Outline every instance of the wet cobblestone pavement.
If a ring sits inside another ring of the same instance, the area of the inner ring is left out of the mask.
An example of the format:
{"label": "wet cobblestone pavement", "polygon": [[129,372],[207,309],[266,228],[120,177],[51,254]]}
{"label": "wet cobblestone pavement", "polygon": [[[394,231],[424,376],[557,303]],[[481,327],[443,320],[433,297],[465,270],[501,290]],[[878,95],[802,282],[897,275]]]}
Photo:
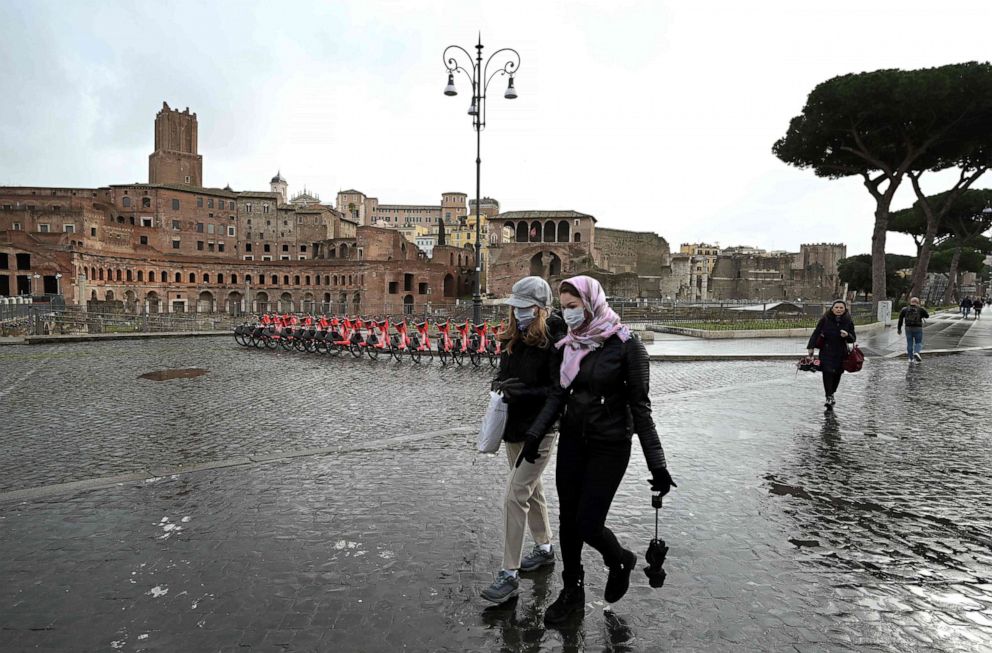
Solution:
{"label": "wet cobblestone pavement", "polygon": [[[503,456],[476,455],[464,434],[442,429],[474,426],[484,404],[490,371],[399,365],[240,349],[231,341],[206,339],[7,348],[0,354],[0,579],[0,650],[238,651],[242,650],[425,651],[559,650],[992,651],[992,452],[992,356],[965,353],[910,365],[900,360],[869,360],[863,372],[843,378],[834,415],[823,414],[819,378],[778,362],[653,363],[651,387],[657,420],[678,487],[662,511],[662,534],[671,546],[666,586],[655,591],[638,570],[628,595],[607,613],[601,598],[606,572],[588,550],[585,619],[561,629],[544,629],[540,617],[561,586],[557,571],[524,578],[517,602],[491,609],[478,596],[501,561],[500,509],[506,466]],[[608,522],[641,557],[654,529],[644,461],[636,450]],[[19,490],[117,474],[234,459],[244,464],[25,500],[10,498]],[[166,368],[204,368],[207,375],[158,382],[136,377]],[[252,462],[242,457],[336,446],[336,453]]]}

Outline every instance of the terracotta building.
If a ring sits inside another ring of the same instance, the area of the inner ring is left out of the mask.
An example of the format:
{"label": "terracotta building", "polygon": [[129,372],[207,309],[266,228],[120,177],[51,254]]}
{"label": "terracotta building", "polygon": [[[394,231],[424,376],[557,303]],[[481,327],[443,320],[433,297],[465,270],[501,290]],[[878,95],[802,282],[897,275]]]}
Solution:
{"label": "terracotta building", "polygon": [[[239,191],[202,187],[202,158],[197,152],[197,114],[172,110],[164,104],[155,121],[155,150],[149,159],[149,183],[82,188],[0,187],[0,295],[63,294],[68,304],[116,301],[132,312],[248,312],[268,310],[330,310],[354,312],[419,312],[451,305],[470,287],[475,263],[470,251],[440,246],[430,259],[393,230],[359,225],[352,214],[344,214],[304,191],[287,202],[288,183],[279,172],[270,182],[270,191]],[[445,194],[445,203],[458,204],[457,194]]]}

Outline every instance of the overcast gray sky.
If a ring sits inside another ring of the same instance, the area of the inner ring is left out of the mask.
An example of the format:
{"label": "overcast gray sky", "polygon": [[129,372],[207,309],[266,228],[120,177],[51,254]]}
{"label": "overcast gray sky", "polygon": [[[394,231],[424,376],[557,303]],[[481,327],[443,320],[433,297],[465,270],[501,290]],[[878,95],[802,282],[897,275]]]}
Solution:
{"label": "overcast gray sky", "polygon": [[[857,180],[827,181],[780,163],[769,151],[817,83],[840,74],[885,68],[916,68],[989,58],[992,3],[985,1],[835,0],[831,3],[631,0],[551,2],[477,1],[191,2],[101,2],[0,0],[0,185],[96,186],[147,180],[147,157],[153,146],[153,119],[162,102],[197,112],[205,185],[264,190],[278,168],[289,181],[291,194],[305,185],[332,203],[338,189],[357,188],[385,203],[437,203],[443,191],[459,190],[475,196],[475,140],[467,110],[471,88],[459,79],[460,96],[445,98],[441,51],[451,43],[472,47],[480,29],[487,53],[501,47],[515,47],[522,55],[515,102],[503,100],[504,80],[492,82],[487,129],[483,132],[483,194],[500,200],[502,210],[572,209],[596,215],[601,226],[658,232],[675,247],[688,240],[795,250],[801,242],[846,241],[849,254],[869,251],[873,202]],[[890,235],[890,252],[914,253],[910,239]],[[932,175],[923,185],[928,192],[943,190],[947,179]],[[897,195],[897,208],[912,203],[909,184]]]}

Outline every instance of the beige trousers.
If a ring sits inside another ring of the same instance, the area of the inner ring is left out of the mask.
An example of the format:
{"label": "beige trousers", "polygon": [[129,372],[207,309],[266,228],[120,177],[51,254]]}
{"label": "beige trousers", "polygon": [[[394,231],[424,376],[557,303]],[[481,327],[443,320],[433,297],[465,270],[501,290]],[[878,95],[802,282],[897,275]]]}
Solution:
{"label": "beige trousers", "polygon": [[523,448],[524,442],[515,443],[503,442],[510,466],[510,473],[507,484],[504,511],[504,549],[503,568],[509,570],[519,569],[522,553],[525,530],[528,526],[535,544],[550,544],[552,536],[541,476],[550,460],[557,435],[557,431],[551,431],[543,439],[539,450],[541,455],[534,464],[523,461],[519,467],[514,466]]}

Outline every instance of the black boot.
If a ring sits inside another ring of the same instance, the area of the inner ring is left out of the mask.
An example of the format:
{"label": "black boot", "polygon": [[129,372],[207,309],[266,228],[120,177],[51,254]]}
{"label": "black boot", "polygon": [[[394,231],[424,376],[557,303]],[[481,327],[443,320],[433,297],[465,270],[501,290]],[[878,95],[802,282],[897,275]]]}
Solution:
{"label": "black boot", "polygon": [[627,550],[623,550],[620,564],[614,567],[609,568],[608,577],[604,594],[604,598],[607,602],[612,603],[619,601],[628,591],[630,574],[636,565],[637,557],[634,552]]}
{"label": "black boot", "polygon": [[581,571],[577,574],[563,573],[564,586],[555,602],[550,605],[544,614],[544,624],[549,625],[556,625],[564,622],[574,615],[584,615],[585,596],[584,591],[584,572]]}

